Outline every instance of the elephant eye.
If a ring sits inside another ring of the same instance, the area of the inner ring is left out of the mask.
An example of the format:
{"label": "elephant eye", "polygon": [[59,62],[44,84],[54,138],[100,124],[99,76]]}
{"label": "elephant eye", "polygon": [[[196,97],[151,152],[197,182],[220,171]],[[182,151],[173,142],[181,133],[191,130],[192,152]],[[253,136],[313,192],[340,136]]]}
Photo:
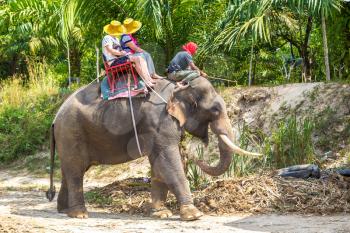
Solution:
{"label": "elephant eye", "polygon": [[218,104],[213,104],[215,105],[211,107],[210,111],[213,115],[218,116],[222,110],[220,105]]}

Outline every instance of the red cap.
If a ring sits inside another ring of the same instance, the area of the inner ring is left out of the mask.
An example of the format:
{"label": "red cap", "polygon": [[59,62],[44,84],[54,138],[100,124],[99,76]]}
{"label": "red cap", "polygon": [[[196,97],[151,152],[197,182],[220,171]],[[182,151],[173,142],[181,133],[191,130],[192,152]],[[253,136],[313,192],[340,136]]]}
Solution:
{"label": "red cap", "polygon": [[183,46],[182,47],[183,49],[192,55],[196,53],[198,47],[196,43],[193,42],[189,42],[187,43]]}

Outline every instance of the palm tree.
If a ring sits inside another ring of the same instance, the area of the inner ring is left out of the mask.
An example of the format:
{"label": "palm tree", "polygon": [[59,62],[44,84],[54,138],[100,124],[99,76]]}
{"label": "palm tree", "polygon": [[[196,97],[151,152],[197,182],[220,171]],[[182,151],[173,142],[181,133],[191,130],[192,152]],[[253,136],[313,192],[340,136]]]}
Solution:
{"label": "palm tree", "polygon": [[[251,37],[256,41],[259,41],[272,43],[273,39],[282,38],[297,47],[300,55],[303,59],[303,74],[307,79],[311,79],[311,65],[309,55],[309,41],[312,29],[314,17],[322,15],[326,17],[330,16],[333,10],[340,10],[341,0],[262,0],[258,1],[244,0],[236,0],[232,2],[234,10],[230,10],[230,14],[226,16],[230,18],[225,28],[216,39],[216,45],[224,45],[230,49],[236,44],[240,42],[242,38]],[[303,34],[303,29],[305,30]]]}
{"label": "palm tree", "polygon": [[347,68],[350,66],[350,30],[348,30],[350,26],[350,1],[342,3],[342,7],[340,13],[336,12],[332,18],[332,21],[328,20],[327,28],[331,33],[328,34],[329,42],[329,47],[333,53],[330,53],[330,58],[334,77],[337,77],[341,79],[350,77],[350,69]]}
{"label": "palm tree", "polygon": [[326,21],[325,16],[322,14],[321,18],[322,24],[323,45],[324,49],[324,55],[326,71],[326,80],[329,81],[330,81],[331,77],[330,76],[330,71],[329,58],[328,47],[327,36]]}
{"label": "palm tree", "polygon": [[58,1],[49,1],[49,2],[37,0],[14,0],[2,5],[3,10],[1,15],[0,28],[2,28],[0,38],[2,38],[3,44],[1,47],[1,54],[7,54],[11,59],[12,74],[16,72],[16,68],[19,61],[27,56],[37,56],[39,55],[50,56],[49,51],[58,47],[59,43],[59,39],[57,27],[59,3]]}
{"label": "palm tree", "polygon": [[152,32],[153,38],[159,45],[161,45],[165,52],[165,59],[167,63],[170,60],[174,53],[175,49],[185,42],[192,31],[193,26],[198,23],[199,18],[204,15],[202,10],[205,4],[203,0],[196,1],[180,0],[139,0],[137,4],[137,9],[141,9],[139,15],[143,21],[145,21]]}
{"label": "palm tree", "polygon": [[181,0],[63,0],[64,22],[66,29],[68,25],[78,21],[86,27],[90,29],[90,35],[94,35],[97,38],[101,38],[102,27],[112,19],[122,20],[127,17],[132,17],[140,19],[144,23],[147,30],[143,30],[142,34],[147,36],[148,41],[153,41],[162,47],[165,52],[165,59],[167,63],[174,54],[175,49],[185,42],[192,31],[193,26],[197,23],[197,19],[204,15],[202,8],[204,4],[204,0],[195,1]]}

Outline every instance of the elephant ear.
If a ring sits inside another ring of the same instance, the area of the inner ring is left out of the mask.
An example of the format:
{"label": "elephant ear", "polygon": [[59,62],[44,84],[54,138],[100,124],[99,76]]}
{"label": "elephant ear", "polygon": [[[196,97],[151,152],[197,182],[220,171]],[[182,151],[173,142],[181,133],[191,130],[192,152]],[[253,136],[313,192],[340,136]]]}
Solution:
{"label": "elephant ear", "polygon": [[174,117],[179,121],[180,125],[180,127],[184,127],[183,126],[186,122],[187,119],[185,113],[184,108],[182,107],[180,102],[173,98],[171,98],[168,103],[167,106],[167,110],[170,115]]}

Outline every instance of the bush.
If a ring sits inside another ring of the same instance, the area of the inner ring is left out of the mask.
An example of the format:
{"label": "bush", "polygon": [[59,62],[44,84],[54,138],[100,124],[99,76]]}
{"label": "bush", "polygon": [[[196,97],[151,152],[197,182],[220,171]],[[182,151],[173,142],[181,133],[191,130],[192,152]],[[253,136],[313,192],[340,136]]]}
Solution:
{"label": "bush", "polygon": [[[205,175],[199,167],[195,163],[191,158],[188,162],[187,167],[188,165],[187,175],[188,181],[189,179],[190,186],[192,190],[196,190],[202,186],[202,185],[206,185],[208,182]],[[202,147],[198,146],[196,149],[197,157],[199,159],[203,159],[204,157],[204,152]]]}
{"label": "bush", "polygon": [[[17,158],[21,155],[27,155],[36,151],[42,147],[42,145],[47,143],[49,129],[53,119],[54,111],[53,107],[55,103],[55,99],[49,98],[44,98],[40,101],[26,106],[5,106],[0,111],[0,162],[9,161]],[[47,106],[50,102],[52,106]]]}
{"label": "bush", "polygon": [[[45,71],[45,64],[34,65],[30,71],[30,76],[28,80],[23,77],[16,77],[1,83],[0,101],[0,162],[7,162],[23,156],[31,154],[48,144],[49,132],[50,126],[53,120],[54,114],[61,103],[62,98],[60,98],[58,86],[53,79],[53,75]],[[23,80],[26,80],[25,84]]]}
{"label": "bush", "polygon": [[[232,162],[228,170],[225,174],[226,177],[240,177],[251,174],[251,173],[255,172],[257,168],[263,166],[258,159],[247,156],[236,154],[232,154]],[[260,151],[254,148],[260,148],[260,141],[259,137],[262,137],[261,132],[251,132],[249,128],[246,124],[243,124],[242,128],[239,129],[240,136],[239,139],[239,146],[243,149],[250,151]]]}
{"label": "bush", "polygon": [[270,166],[279,168],[294,165],[300,164],[311,163],[315,161],[314,151],[314,147],[312,141],[312,135],[314,128],[314,123],[307,119],[303,121],[298,121],[295,115],[285,121],[280,122],[278,129],[274,132],[271,137],[265,140],[265,154],[270,165]]}
{"label": "bush", "polygon": [[[280,122],[278,128],[269,136],[265,135],[262,131],[252,132],[247,125],[244,124],[240,130],[239,144],[241,148],[250,151],[262,152],[264,156],[261,158],[254,158],[247,156],[232,154],[232,162],[224,177],[240,177],[259,172],[266,169],[271,169],[285,167],[293,165],[311,163],[315,162],[314,147],[312,140],[312,135],[315,127],[313,122],[309,119],[301,120],[297,120],[296,115]],[[192,189],[197,189],[208,183],[212,178],[206,176],[192,160],[188,160],[188,170],[187,175]],[[203,149],[197,147],[197,156],[199,159],[203,159]],[[214,161],[209,161],[210,163]]]}

